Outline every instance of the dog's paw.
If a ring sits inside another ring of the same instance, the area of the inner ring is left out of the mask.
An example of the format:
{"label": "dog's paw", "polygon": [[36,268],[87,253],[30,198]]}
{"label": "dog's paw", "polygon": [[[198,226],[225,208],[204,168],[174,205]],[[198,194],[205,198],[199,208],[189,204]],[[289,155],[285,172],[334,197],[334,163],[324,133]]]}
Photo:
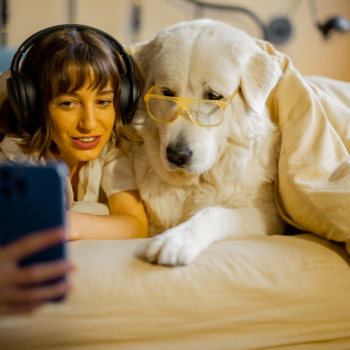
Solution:
{"label": "dog's paw", "polygon": [[205,249],[207,245],[199,235],[188,229],[180,226],[168,230],[139,246],[134,255],[139,258],[153,263],[157,263],[161,265],[167,265],[172,266],[181,265],[185,265],[189,263],[194,259]]}

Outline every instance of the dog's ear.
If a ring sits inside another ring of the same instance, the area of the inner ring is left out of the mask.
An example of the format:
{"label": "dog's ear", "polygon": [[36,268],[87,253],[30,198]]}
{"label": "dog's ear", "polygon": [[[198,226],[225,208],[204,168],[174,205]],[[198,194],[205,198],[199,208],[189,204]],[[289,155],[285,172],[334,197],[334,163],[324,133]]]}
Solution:
{"label": "dog's ear", "polygon": [[240,79],[241,89],[245,100],[251,110],[258,114],[262,112],[267,99],[271,91],[275,86],[281,77],[283,75],[279,65],[277,57],[269,55],[263,51],[257,51],[243,67]]}
{"label": "dog's ear", "polygon": [[150,72],[150,67],[152,62],[153,62],[157,55],[160,49],[159,48],[160,44],[157,39],[155,39],[141,46],[138,53],[135,56],[135,57],[144,77],[147,78]]}

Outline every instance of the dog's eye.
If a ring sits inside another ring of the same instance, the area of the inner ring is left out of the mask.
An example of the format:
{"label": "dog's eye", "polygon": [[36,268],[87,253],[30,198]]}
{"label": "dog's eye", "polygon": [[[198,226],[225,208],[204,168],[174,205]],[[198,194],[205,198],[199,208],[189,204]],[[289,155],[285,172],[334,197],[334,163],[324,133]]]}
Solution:
{"label": "dog's eye", "polygon": [[222,96],[212,92],[208,93],[208,94],[206,99],[211,100],[219,100],[223,97]]}
{"label": "dog's eye", "polygon": [[163,91],[162,91],[164,96],[173,97],[175,96],[174,92],[168,89],[163,89]]}

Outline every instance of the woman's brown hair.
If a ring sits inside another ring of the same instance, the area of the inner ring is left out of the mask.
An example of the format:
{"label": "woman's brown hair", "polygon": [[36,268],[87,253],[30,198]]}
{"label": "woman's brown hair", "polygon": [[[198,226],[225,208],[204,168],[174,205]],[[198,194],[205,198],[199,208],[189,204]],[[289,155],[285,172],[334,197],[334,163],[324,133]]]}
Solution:
{"label": "woman's brown hair", "polygon": [[113,135],[116,147],[120,147],[122,140],[133,141],[133,135],[122,124],[119,106],[119,100],[121,88],[120,73],[124,72],[124,64],[118,52],[108,40],[93,30],[87,29],[66,28],[55,32],[50,33],[31,46],[26,55],[21,66],[20,72],[29,74],[33,77],[38,93],[38,106],[35,118],[35,125],[29,130],[24,130],[17,123],[8,100],[3,103],[0,109],[0,134],[7,135],[17,138],[21,147],[29,153],[38,152],[40,157],[44,157],[49,149],[54,153],[59,152],[51,138],[51,124],[48,105],[54,97],[69,91],[73,92],[82,88],[88,82],[91,88],[101,90],[110,82],[114,89],[114,105],[116,113],[115,126]]}

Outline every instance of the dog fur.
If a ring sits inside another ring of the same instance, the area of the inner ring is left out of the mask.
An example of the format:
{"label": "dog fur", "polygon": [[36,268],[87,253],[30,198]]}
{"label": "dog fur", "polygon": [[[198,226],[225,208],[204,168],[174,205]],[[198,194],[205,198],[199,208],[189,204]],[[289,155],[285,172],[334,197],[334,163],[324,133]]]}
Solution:
{"label": "dog fur", "polygon": [[[162,30],[155,39],[141,47],[136,59],[145,77],[145,94],[153,84],[160,88],[171,89],[178,96],[205,100],[209,90],[228,98],[238,87],[239,92],[226,109],[224,123],[217,127],[201,127],[194,124],[184,112],[174,122],[167,124],[155,121],[148,116],[145,103],[142,97],[133,124],[137,132],[143,140],[143,144],[135,147],[134,161],[137,184],[149,218],[149,235],[156,236],[139,247],[135,255],[150,262],[166,265],[182,265],[190,262],[211,243],[224,239],[252,235],[270,235],[283,233],[284,224],[278,213],[274,200],[273,185],[276,178],[278,158],[280,149],[280,134],[278,128],[272,123],[265,105],[267,98],[280,79],[282,73],[276,58],[265,53],[247,34],[225,23],[209,20],[197,20],[178,24]],[[169,147],[177,152],[185,149],[193,154],[189,161],[179,166],[170,162],[167,157]]]}

